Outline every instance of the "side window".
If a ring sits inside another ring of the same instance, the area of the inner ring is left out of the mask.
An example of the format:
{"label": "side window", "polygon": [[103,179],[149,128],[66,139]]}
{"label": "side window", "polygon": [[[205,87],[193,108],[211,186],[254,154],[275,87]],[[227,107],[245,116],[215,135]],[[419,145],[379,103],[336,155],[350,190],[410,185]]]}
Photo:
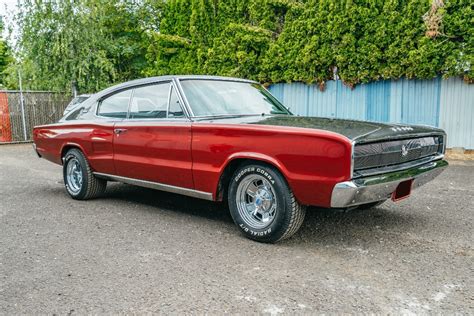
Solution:
{"label": "side window", "polygon": [[103,100],[101,102],[99,106],[98,115],[106,117],[117,118],[126,118],[127,115],[129,102],[132,90],[127,90],[114,94]]}
{"label": "side window", "polygon": [[180,105],[175,89],[172,86],[170,93],[170,99],[168,115],[169,118],[177,118],[184,117],[184,113]]}
{"label": "side window", "polygon": [[129,119],[155,118],[166,118],[168,103],[168,99],[171,83],[164,83],[140,87],[135,89],[132,99]]}

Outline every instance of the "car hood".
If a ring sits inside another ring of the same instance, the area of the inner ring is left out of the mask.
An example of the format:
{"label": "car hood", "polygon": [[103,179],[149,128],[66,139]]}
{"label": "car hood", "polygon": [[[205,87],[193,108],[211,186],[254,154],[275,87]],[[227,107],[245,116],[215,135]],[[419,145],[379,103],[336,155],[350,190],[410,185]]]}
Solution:
{"label": "car hood", "polygon": [[[435,134],[439,135],[445,133],[440,129],[428,126],[397,124],[389,124],[352,120],[315,117],[289,116],[272,116],[246,117],[222,119],[228,123],[251,124],[277,126],[294,127],[323,130],[337,133],[346,137],[352,141],[357,141],[357,143],[361,143],[384,140],[426,136]],[[211,120],[217,124],[221,119]]]}

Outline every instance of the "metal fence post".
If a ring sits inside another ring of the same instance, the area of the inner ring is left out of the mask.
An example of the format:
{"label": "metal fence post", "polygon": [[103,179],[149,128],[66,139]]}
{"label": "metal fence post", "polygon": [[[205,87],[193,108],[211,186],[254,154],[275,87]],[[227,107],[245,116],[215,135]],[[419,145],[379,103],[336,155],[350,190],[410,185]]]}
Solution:
{"label": "metal fence post", "polygon": [[20,97],[21,113],[22,117],[23,131],[24,140],[27,141],[27,132],[25,115],[24,100],[22,86],[22,82],[21,73],[19,69],[18,73],[19,79]]}

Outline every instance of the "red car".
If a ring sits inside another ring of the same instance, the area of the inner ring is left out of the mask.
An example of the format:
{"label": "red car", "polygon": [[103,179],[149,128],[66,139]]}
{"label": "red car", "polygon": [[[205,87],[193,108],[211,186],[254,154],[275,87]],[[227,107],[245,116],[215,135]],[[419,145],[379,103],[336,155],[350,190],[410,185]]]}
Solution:
{"label": "red car", "polygon": [[202,76],[165,76],[132,81],[109,88],[92,96],[55,124],[34,127],[34,147],[39,156],[63,166],[64,181],[67,191],[72,198],[83,200],[97,197],[105,191],[107,181],[117,181],[214,201],[227,201],[234,221],[246,237],[263,242],[274,242],[290,237],[301,227],[307,205],[329,208],[369,208],[390,199],[399,200],[409,196],[411,190],[435,178],[448,164],[444,159],[446,134],[441,130],[429,127],[393,125],[357,121],[295,116],[263,87],[256,82],[233,78]]}

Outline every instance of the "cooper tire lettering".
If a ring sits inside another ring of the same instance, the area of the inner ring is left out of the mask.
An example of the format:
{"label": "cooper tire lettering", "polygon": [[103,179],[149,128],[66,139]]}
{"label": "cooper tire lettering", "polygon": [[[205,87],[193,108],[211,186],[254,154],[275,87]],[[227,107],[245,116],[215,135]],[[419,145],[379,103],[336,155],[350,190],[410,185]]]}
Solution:
{"label": "cooper tire lettering", "polygon": [[236,181],[234,182],[238,182],[242,176],[246,174],[247,173],[256,171],[254,167],[249,167],[251,168],[248,168],[241,170],[237,176],[236,176],[234,180]]}

